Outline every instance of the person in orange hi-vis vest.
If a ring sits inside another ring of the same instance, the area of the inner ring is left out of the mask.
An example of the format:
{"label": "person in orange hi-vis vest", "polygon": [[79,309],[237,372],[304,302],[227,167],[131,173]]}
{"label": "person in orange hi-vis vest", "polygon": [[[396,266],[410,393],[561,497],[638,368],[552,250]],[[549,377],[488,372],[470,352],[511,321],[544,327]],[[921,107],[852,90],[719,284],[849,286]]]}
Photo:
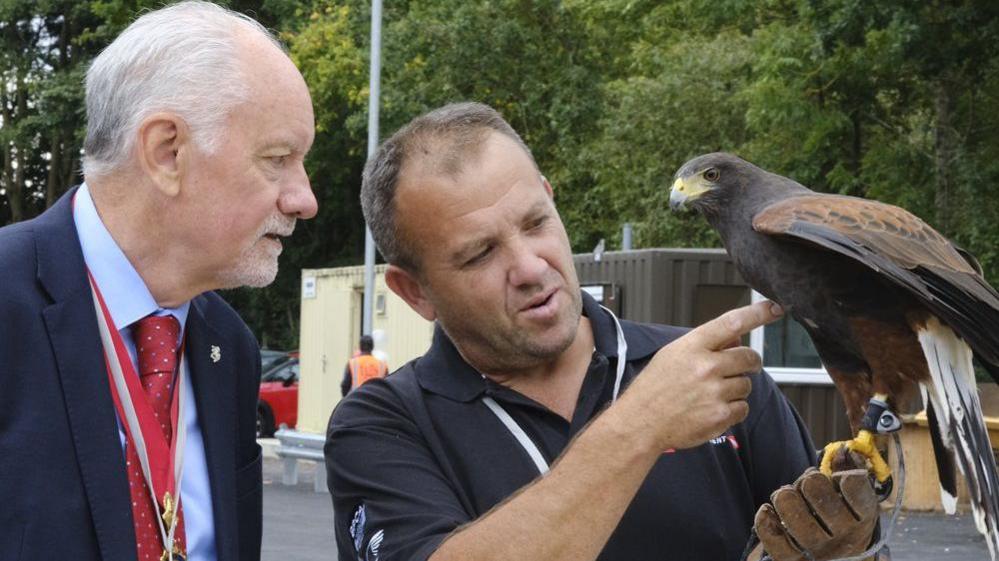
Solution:
{"label": "person in orange hi-vis vest", "polygon": [[348,361],[341,384],[342,396],[375,378],[384,378],[388,373],[388,365],[383,361],[372,355],[374,345],[372,337],[364,334],[360,339],[358,353]]}

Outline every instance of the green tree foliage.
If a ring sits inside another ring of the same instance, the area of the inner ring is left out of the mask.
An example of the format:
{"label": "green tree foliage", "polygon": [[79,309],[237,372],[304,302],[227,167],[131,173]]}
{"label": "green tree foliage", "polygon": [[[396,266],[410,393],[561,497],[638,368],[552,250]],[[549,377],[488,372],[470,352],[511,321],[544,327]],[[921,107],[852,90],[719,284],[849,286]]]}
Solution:
{"label": "green tree foliage", "polygon": [[18,221],[33,216],[50,204],[72,184],[78,182],[79,153],[82,142],[82,94],[83,62],[87,61],[99,44],[94,31],[101,21],[86,4],[69,0],[57,1],[0,0],[0,80],[4,87],[0,88],[0,156],[2,163],[0,174],[0,224]]}
{"label": "green tree foliage", "polygon": [[[69,188],[83,180],[80,170],[82,144],[85,132],[85,111],[83,101],[83,82],[89,61],[140,12],[163,5],[160,0],[0,0],[0,80],[4,87],[0,88],[0,158],[3,166],[0,170],[0,225],[33,217],[52,204]],[[265,16],[269,14],[259,1],[245,0],[230,2],[235,8]]]}
{"label": "green tree foliage", "polygon": [[[651,4],[607,0],[577,3],[595,34],[614,8],[629,13],[628,37],[631,48],[625,57],[620,44],[605,50],[629,71],[605,82],[600,132],[589,140],[583,169],[600,176],[595,186],[565,209],[575,241],[615,235],[610,226],[629,220],[637,223],[640,243],[647,246],[700,245],[710,241],[701,227],[668,216],[662,200],[673,170],[693,154],[722,148],[819,190],[870,197],[909,208],[977,255],[994,285],[999,279],[999,229],[994,225],[999,207],[995,159],[997,86],[997,32],[999,5],[984,1],[896,2],[858,2],[854,0],[772,0],[757,3],[681,1]],[[586,228],[599,228],[599,234],[587,234]]]}
{"label": "green tree foliage", "polygon": [[[469,0],[396,0],[385,4],[381,112],[383,137],[421,112],[454,100],[477,100],[496,106],[526,138],[544,174],[551,180],[575,251],[588,251],[603,237],[615,248],[623,222],[634,223],[638,246],[700,246],[718,243],[701,220],[669,214],[666,203],[673,172],[688,158],[707,151],[728,150],[818,190],[870,197],[909,208],[979,257],[992,284],[999,282],[999,4],[985,0],[884,1],[832,0]],[[267,345],[289,347],[297,343],[299,270],[361,263],[364,233],[358,201],[361,171],[366,160],[370,7],[366,0],[234,0],[228,5],[252,14],[280,33],[310,86],[316,110],[317,137],[307,165],[320,206],[318,218],[302,224],[286,248],[278,281],[269,289],[229,291],[227,295]],[[0,28],[3,44],[2,141],[5,170],[0,179],[0,223],[35,215],[75,179],[82,125],[80,78],[88,58],[149,2],[117,0],[79,2],[0,0]]]}

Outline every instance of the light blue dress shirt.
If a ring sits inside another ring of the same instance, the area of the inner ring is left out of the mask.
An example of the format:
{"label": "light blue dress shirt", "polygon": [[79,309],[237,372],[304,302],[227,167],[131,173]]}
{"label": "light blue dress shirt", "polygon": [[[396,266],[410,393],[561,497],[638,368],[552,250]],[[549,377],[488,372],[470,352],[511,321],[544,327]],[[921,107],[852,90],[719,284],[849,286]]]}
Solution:
{"label": "light blue dress shirt", "polygon": [[[98,214],[85,183],[76,193],[73,215],[85,262],[99,287],[112,319],[128,350],[133,366],[137,369],[137,357],[130,325],[148,315],[172,315],[179,320],[183,335],[191,302],[186,302],[177,308],[167,309],[159,307],[140,276],[105,227]],[[199,426],[193,391],[187,391],[184,420],[187,433],[183,459],[184,465],[181,494],[189,561],[216,561],[214,521],[208,470],[202,433]],[[119,429],[123,450],[126,437],[119,418]],[[186,372],[184,382],[189,390],[193,388],[190,378],[190,372]],[[94,374],[106,379],[106,371]]]}

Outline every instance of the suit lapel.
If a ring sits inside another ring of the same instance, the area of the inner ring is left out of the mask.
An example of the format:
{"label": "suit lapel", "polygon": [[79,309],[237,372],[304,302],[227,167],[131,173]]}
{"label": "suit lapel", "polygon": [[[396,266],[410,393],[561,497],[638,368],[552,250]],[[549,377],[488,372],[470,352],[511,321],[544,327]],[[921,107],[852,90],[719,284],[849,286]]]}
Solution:
{"label": "suit lapel", "polygon": [[53,299],[53,303],[42,311],[58,369],[77,459],[102,558],[109,559],[135,560],[136,552],[125,463],[109,388],[94,306],[86,278],[86,269],[72,217],[71,199],[74,189],[35,222],[35,239],[38,263],[38,278]]}
{"label": "suit lapel", "polygon": [[[204,296],[193,299],[187,322],[186,351],[190,369],[199,425],[203,434],[212,498],[218,561],[236,561],[236,484],[235,480],[236,464],[235,455],[237,432],[236,423],[234,359],[224,350],[236,348],[228,337],[214,329],[204,316]],[[214,353],[212,346],[218,347],[222,352]]]}

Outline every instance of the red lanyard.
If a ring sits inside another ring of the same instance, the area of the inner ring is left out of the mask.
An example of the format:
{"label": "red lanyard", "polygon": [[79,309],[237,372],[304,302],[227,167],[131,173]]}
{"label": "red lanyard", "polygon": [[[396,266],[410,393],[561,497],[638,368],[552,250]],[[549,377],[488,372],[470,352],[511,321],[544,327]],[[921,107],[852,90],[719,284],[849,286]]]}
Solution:
{"label": "red lanyard", "polygon": [[95,280],[88,269],[88,275],[98,313],[98,319],[111,391],[118,416],[124,426],[128,440],[135,446],[146,482],[149,487],[163,541],[167,551],[172,551],[173,537],[177,520],[176,513],[179,507],[179,485],[182,475],[184,445],[186,438],[186,425],[181,421],[184,396],[186,392],[183,373],[187,371],[182,344],[178,362],[180,366],[174,387],[171,405],[170,420],[172,428],[172,442],[167,441],[148,402],[140,380],[120,334],[116,328]]}

